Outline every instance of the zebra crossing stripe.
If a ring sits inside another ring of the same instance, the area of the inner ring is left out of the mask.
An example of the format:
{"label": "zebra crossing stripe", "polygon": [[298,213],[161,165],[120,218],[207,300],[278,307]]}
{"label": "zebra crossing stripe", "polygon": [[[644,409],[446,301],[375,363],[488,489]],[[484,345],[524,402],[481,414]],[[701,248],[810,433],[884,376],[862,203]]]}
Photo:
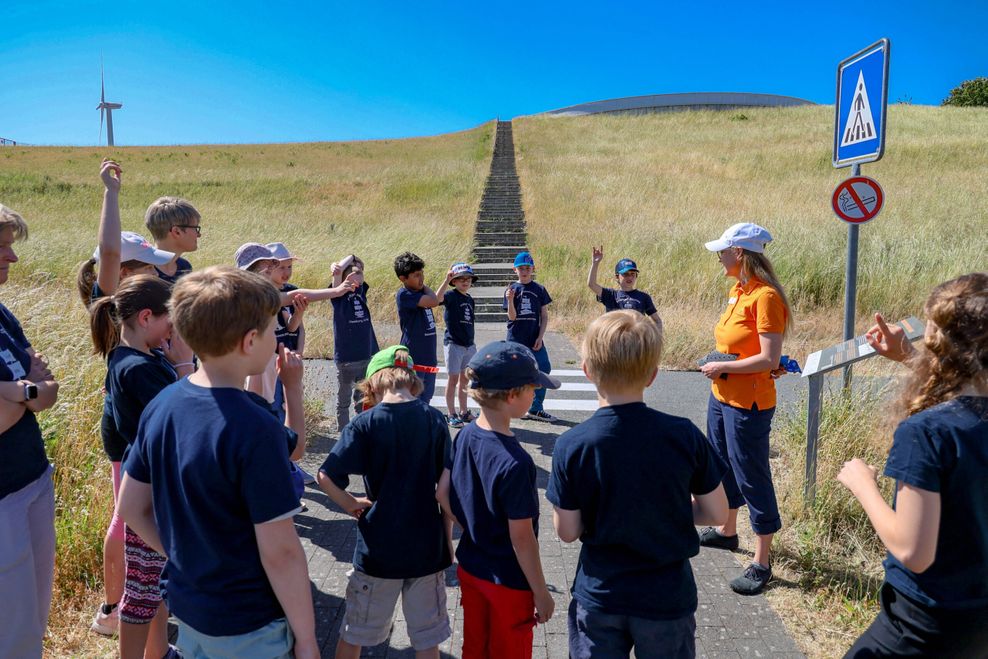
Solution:
{"label": "zebra crossing stripe", "polygon": [[[595,393],[597,391],[595,386],[591,383],[587,382],[583,383],[579,382],[562,382],[560,389],[550,391],[582,391]],[[436,389],[445,388],[448,386],[448,379],[436,380]]]}
{"label": "zebra crossing stripe", "polygon": [[[594,411],[598,409],[599,404],[596,398],[590,399],[560,399],[546,398],[544,402],[544,409],[551,411]],[[429,403],[434,407],[439,408],[445,408],[445,401],[444,397],[434,396]],[[474,400],[468,398],[468,407],[472,409],[480,409]]]}
{"label": "zebra crossing stripe", "polygon": [[[578,377],[585,378],[585,375],[583,371],[579,369],[553,369],[550,374],[555,377]],[[439,366],[439,373],[446,374],[447,370],[445,366]]]}

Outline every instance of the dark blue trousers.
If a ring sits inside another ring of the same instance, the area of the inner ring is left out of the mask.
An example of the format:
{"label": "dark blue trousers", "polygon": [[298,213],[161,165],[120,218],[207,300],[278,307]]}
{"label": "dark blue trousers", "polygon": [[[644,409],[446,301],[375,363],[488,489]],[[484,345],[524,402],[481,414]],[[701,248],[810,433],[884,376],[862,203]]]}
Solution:
{"label": "dark blue trousers", "polygon": [[588,611],[574,598],[570,603],[568,615],[569,649],[571,659],[628,659],[633,648],[636,659],[682,658],[689,659],[695,658],[695,618],[693,614],[675,620],[652,620],[631,616],[592,611]]}
{"label": "dark blue trousers", "polygon": [[747,503],[753,531],[760,536],[777,532],[782,527],[769,464],[769,436],[775,408],[746,410],[728,405],[718,400],[711,394],[708,405],[707,426],[707,438],[716,453],[729,467],[723,481],[730,509],[736,509]]}
{"label": "dark blue trousers", "polygon": [[417,374],[424,384],[424,389],[418,398],[428,405],[431,405],[431,400],[435,392],[436,380],[436,373],[423,373],[421,372]]}
{"label": "dark blue trousers", "polygon": [[[547,374],[551,373],[552,367],[544,342],[543,345],[538,351],[533,351],[537,363],[540,371]],[[534,412],[542,411],[544,408],[544,401],[547,391],[545,388],[540,387],[535,390],[535,394],[532,405],[529,411]]]}

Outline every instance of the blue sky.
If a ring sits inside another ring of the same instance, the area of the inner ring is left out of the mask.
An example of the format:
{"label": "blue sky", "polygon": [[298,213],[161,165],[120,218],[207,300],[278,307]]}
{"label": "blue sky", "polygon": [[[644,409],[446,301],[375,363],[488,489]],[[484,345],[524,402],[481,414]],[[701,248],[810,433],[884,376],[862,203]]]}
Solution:
{"label": "blue sky", "polygon": [[125,104],[114,116],[116,144],[244,143],[382,138],[434,134],[469,128],[496,116],[506,118],[612,97],[695,91],[747,91],[789,95],[832,104],[837,61],[883,36],[892,39],[890,99],[937,105],[961,80],[988,75],[988,2],[889,2],[681,3],[673,8],[659,2],[592,3],[504,2],[497,3],[279,2],[58,2],[5,0],[0,56],[0,136],[32,144],[96,144],[99,133],[99,59],[105,57],[107,99]]}

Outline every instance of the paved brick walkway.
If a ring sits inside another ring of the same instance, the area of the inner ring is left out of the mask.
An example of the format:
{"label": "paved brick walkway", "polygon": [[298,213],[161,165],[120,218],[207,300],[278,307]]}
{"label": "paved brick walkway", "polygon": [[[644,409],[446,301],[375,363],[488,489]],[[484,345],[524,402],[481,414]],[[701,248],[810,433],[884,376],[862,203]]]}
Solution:
{"label": "paved brick walkway", "polygon": [[[697,655],[701,657],[802,657],[784,626],[763,597],[740,597],[731,591],[727,582],[742,571],[736,558],[728,552],[704,549],[692,562],[698,588],[697,635]],[[308,511],[296,516],[296,525],[309,559],[319,639],[325,657],[333,656],[342,616],[347,578],[357,534],[355,522],[332,503],[317,487],[310,485],[305,494]],[[526,421],[513,424],[521,444],[534,457],[538,470],[542,504],[539,535],[541,555],[547,582],[556,599],[556,613],[547,625],[536,627],[534,656],[543,659],[562,659],[568,656],[566,614],[570,599],[569,592],[579,554],[579,543],[565,544],[557,539],[551,523],[551,505],[543,498],[551,466],[552,450],[557,436],[591,414],[585,411],[554,412],[564,420],[559,426]],[[307,396],[325,400],[328,415],[333,418],[335,401],[335,376],[331,362],[309,361],[306,365]],[[454,634],[441,648],[443,656],[458,657],[462,643],[462,617],[454,568],[449,569],[446,577],[448,604]],[[389,641],[363,652],[366,657],[414,657],[406,634],[403,616],[399,608]],[[314,474],[334,443],[335,434],[311,443],[303,463]],[[566,363],[575,353],[562,336],[550,336],[549,349],[559,369],[574,369]],[[706,391],[693,386],[694,405],[705,410]],[[362,482],[353,478],[350,491],[362,491]],[[478,333],[478,344],[490,339]],[[579,395],[596,398],[591,391]],[[569,397],[574,393],[550,392]]]}

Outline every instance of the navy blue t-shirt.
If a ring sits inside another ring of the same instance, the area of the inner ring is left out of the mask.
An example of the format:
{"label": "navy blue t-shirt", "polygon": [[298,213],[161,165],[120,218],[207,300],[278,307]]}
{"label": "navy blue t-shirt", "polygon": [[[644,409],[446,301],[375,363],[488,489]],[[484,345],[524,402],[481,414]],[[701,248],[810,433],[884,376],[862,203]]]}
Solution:
{"label": "navy blue t-shirt", "polygon": [[463,526],[463,533],[456,551],[457,562],[474,577],[519,590],[531,590],[528,582],[518,562],[510,539],[509,520],[531,519],[534,531],[538,533],[539,505],[534,461],[520,445],[516,438],[480,428],[474,421],[457,434],[448,467],[451,471],[450,505],[453,513]]}
{"label": "navy blue t-shirt", "polygon": [[140,416],[147,405],[165,388],[178,379],[176,371],[160,350],[152,350],[152,355],[126,346],[120,345],[111,351],[108,357],[108,370],[105,382],[106,391],[113,396],[112,414],[116,431],[128,444],[132,444],[136,438]]}
{"label": "navy blue t-shirt", "polygon": [[[288,323],[295,312],[295,305],[286,305],[280,309],[276,317],[276,336],[277,342],[294,351],[298,349],[300,330],[291,331],[287,329]],[[290,292],[298,289],[298,287],[290,284],[285,283],[280,290],[282,292]]]}
{"label": "navy blue t-shirt", "polygon": [[[25,487],[42,476],[49,465],[40,428],[33,412],[26,409],[22,416],[11,428],[0,434],[0,499]],[[11,382],[26,378],[31,369],[31,357],[27,351],[31,346],[24,334],[19,322],[4,305],[0,304],[0,381]]]}
{"label": "navy blue t-shirt", "polygon": [[339,363],[356,362],[368,360],[379,350],[378,342],[372,324],[371,315],[366,296],[369,286],[365,281],[358,290],[352,292],[331,300],[333,308],[334,352],[334,360]]}
{"label": "navy blue t-shirt", "polygon": [[[539,334],[541,322],[541,311],[542,307],[551,303],[552,299],[545,287],[534,281],[524,285],[516,281],[510,285],[514,292],[514,304],[516,312],[516,320],[507,322],[507,340],[517,342],[529,348],[533,348]],[[507,310],[508,305],[506,297],[503,302],[503,309]]]}
{"label": "navy blue t-shirt", "polygon": [[469,347],[474,345],[475,330],[474,326],[475,306],[474,299],[468,294],[462,294],[458,290],[452,289],[446,292],[443,299],[444,311],[444,319],[446,328],[444,334],[444,346],[452,343],[464,347]]}
{"label": "navy blue t-shirt", "polygon": [[899,423],[883,474],[900,482],[941,495],[941,512],[935,560],[922,574],[915,574],[889,553],[884,563],[887,582],[906,595],[929,606],[947,609],[988,609],[988,397],[961,396],[913,415]]}
{"label": "navy blue t-shirt", "polygon": [[366,495],[374,503],[358,520],[359,533],[352,563],[358,571],[375,577],[394,579],[416,578],[436,573],[451,565],[442,514],[436,502],[436,488],[450,452],[449,430],[442,413],[417,399],[401,403],[381,403],[358,415],[343,429],[340,438],[320,468],[340,488],[347,489],[350,474],[362,476]]}
{"label": "navy blue t-shirt", "polygon": [[407,347],[414,363],[425,366],[437,366],[436,326],[432,308],[419,307],[418,303],[424,294],[424,289],[415,292],[402,286],[396,294],[396,302],[401,330],[401,344]]}
{"label": "navy blue t-shirt", "polygon": [[265,399],[237,388],[206,388],[195,385],[185,378],[167,387],[145,408],[135,440],[123,465],[130,478],[152,485],[154,514],[168,560],[160,581],[169,611],[201,633],[213,636],[240,635],[254,630],[285,616],[262,565],[253,525],[287,518],[300,508],[290,473],[289,456],[299,438],[279,422]]}
{"label": "navy blue t-shirt", "polygon": [[651,298],[648,294],[636,289],[628,292],[618,289],[602,288],[601,295],[597,298],[605,307],[606,311],[612,311],[622,309],[635,310],[647,316],[654,314],[657,310]]}
{"label": "navy blue t-shirt", "polygon": [[691,421],[648,408],[643,402],[600,408],[587,420],[561,435],[555,445],[547,499],[561,510],[580,510],[584,528],[581,553],[571,593],[588,610],[653,619],[676,619],[695,612],[697,605],[696,585],[688,559],[699,552],[699,542],[693,519],[691,496],[711,493],[720,483],[727,468],[711,450],[706,439]]}
{"label": "navy blue t-shirt", "polygon": [[171,284],[175,283],[183,276],[189,273],[193,270],[191,263],[180,256],[176,261],[176,272],[172,275],[167,274],[155,266],[156,273],[158,278]]}

